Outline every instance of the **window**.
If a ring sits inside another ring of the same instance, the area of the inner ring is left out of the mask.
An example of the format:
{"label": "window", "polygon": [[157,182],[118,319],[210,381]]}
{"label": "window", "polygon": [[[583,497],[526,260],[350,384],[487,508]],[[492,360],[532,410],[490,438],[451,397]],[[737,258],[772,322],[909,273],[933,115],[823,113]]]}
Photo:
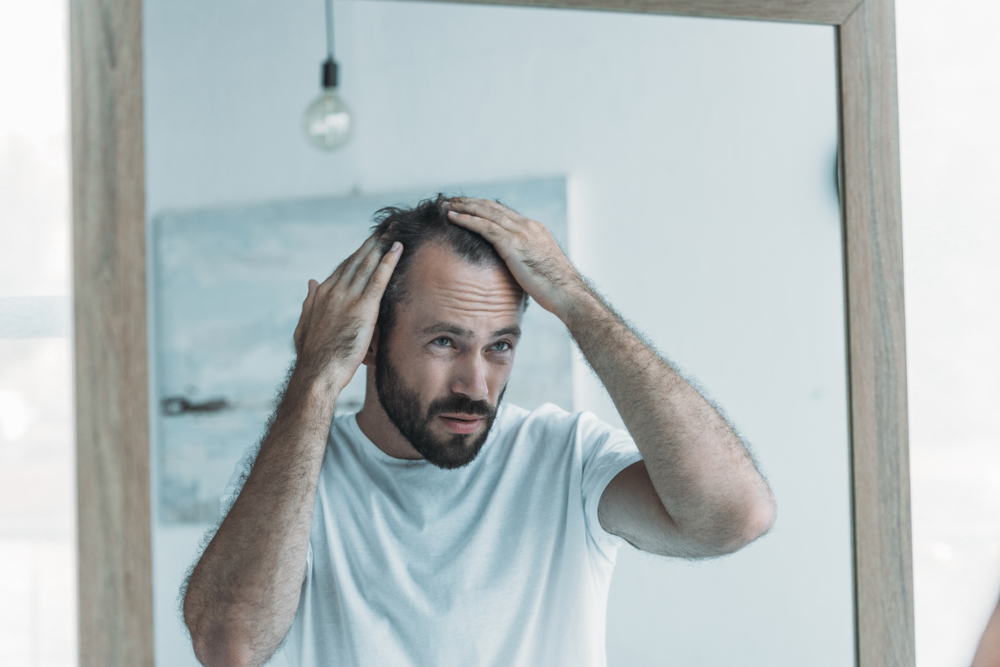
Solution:
{"label": "window", "polygon": [[0,663],[7,667],[76,666],[76,593],[75,486],[72,370],[69,176],[67,6],[62,0],[38,0],[28,3],[0,2],[0,77],[4,91],[0,114]]}

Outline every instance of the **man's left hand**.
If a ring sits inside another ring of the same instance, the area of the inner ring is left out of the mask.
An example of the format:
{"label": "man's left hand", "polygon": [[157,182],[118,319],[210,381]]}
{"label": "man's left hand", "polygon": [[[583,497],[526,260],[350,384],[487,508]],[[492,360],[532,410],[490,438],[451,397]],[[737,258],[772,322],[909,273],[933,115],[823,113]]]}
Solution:
{"label": "man's left hand", "polygon": [[445,203],[449,221],[479,234],[493,245],[521,287],[542,307],[566,321],[574,301],[589,293],[585,283],[547,228],[541,223],[524,217],[496,202],[473,198],[455,197]]}

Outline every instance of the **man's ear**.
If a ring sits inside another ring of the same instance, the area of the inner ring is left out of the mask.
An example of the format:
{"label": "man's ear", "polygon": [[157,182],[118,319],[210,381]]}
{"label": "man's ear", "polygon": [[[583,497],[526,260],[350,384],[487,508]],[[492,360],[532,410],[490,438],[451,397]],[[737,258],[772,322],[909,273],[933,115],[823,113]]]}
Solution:
{"label": "man's ear", "polygon": [[378,325],[376,325],[373,330],[372,337],[365,355],[362,361],[362,364],[373,367],[375,363],[377,349],[380,333],[380,329]]}

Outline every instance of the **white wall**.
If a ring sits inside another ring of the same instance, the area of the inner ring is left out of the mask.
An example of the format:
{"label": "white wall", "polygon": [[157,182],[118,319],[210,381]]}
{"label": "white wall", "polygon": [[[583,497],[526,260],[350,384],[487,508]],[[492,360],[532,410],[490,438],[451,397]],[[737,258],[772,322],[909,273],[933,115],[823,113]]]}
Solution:
{"label": "white wall", "polygon": [[897,5],[907,349],[910,424],[915,623],[918,667],[964,667],[969,665],[1000,592],[1000,307],[1000,124],[1000,77],[996,76],[1000,55],[1000,4],[992,0],[959,0],[945,5],[927,0],[900,0]]}
{"label": "white wall", "polygon": [[[825,27],[419,3],[355,2],[337,4],[337,52],[342,70],[342,94],[355,111],[357,135],[341,153],[323,154],[309,147],[299,135],[299,115],[318,90],[318,66],[324,52],[321,2],[216,2],[149,0],[145,5],[148,212],[310,195],[330,195],[564,173],[571,179],[571,254],[621,311],[718,399],[751,442],[779,500],[779,520],[772,534],[734,557],[697,564],[670,562],[622,550],[609,604],[609,665],[695,664],[846,665],[853,661],[845,369],[839,221],[833,182],[836,128],[833,30]],[[157,527],[153,517],[157,665],[194,665],[174,612],[177,586],[202,530]],[[594,377],[579,369],[576,406],[618,420]]]}

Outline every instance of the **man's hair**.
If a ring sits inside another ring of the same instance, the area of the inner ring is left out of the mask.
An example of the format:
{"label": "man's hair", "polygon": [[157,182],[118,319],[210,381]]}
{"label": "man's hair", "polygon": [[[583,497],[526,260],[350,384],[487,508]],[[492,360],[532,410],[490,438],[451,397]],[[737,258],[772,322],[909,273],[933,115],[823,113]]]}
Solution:
{"label": "man's hair", "polygon": [[441,206],[449,199],[440,193],[435,198],[423,200],[412,208],[388,206],[375,212],[372,231],[379,236],[383,252],[387,251],[395,241],[399,241],[403,246],[403,252],[388,283],[381,302],[378,323],[381,337],[389,334],[395,322],[396,306],[407,297],[407,278],[414,256],[423,246],[435,243],[445,246],[466,262],[475,266],[507,267],[491,243],[481,236],[449,221],[445,209]]}

